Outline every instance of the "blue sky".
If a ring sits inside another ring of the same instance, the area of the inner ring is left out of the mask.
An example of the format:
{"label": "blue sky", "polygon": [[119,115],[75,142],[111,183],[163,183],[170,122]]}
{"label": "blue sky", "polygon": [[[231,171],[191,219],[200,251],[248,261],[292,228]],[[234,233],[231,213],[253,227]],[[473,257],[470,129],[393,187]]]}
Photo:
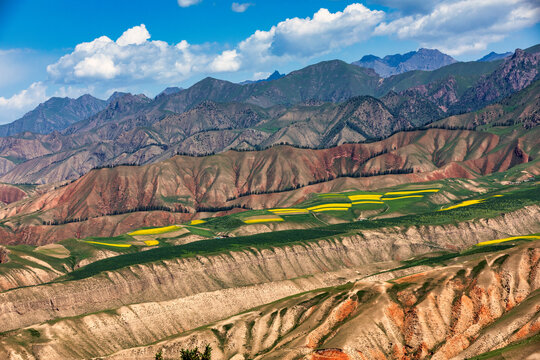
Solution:
{"label": "blue sky", "polygon": [[87,92],[103,99],[116,90],[144,93],[153,96],[167,86],[187,87],[207,76],[234,81],[262,78],[273,71],[288,72],[319,61],[337,58],[350,62],[367,54],[384,55],[411,51],[422,47],[437,48],[462,61],[474,60],[493,50],[499,52],[528,47],[540,42],[540,5],[534,0],[369,0],[360,1],[326,0],[285,1],[165,0],[146,1],[138,0],[79,1],[67,0],[0,0],[0,123],[12,121],[51,96],[78,96]]}

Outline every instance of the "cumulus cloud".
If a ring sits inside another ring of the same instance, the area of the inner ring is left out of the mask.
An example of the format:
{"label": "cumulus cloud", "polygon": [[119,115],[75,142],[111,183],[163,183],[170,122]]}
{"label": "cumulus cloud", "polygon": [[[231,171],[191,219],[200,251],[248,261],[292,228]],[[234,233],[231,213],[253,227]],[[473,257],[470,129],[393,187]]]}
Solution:
{"label": "cumulus cloud", "polygon": [[34,82],[26,89],[8,98],[4,97],[0,97],[0,123],[6,123],[15,120],[26,112],[47,99],[46,91],[47,87],[41,82]]}
{"label": "cumulus cloud", "polygon": [[323,8],[314,14],[312,18],[294,18],[283,21],[274,26],[268,31],[258,31],[240,44],[239,49],[248,52],[262,52],[269,56],[283,56],[306,57],[316,56],[337,48],[348,46],[370,37],[374,28],[384,17],[384,11],[371,10],[361,4],[351,4],[342,11],[333,13]]}
{"label": "cumulus cloud", "polygon": [[238,54],[236,50],[229,50],[225,51],[214,59],[210,65],[210,69],[214,72],[231,72],[236,71],[240,69],[241,62],[240,62]]}
{"label": "cumulus cloud", "polygon": [[181,7],[188,7],[196,4],[202,2],[202,0],[178,0],[178,5]]}
{"label": "cumulus cloud", "polygon": [[[536,24],[540,18],[540,3],[530,0],[447,0],[438,2],[413,0],[370,0],[374,2],[392,4],[402,3],[415,10],[388,12],[371,9],[359,3],[350,4],[341,11],[333,12],[322,8],[311,17],[286,19],[268,29],[258,30],[235,46],[227,47],[218,44],[204,45],[191,44],[184,40],[174,44],[151,39],[150,33],[144,24],[127,29],[116,41],[104,35],[91,41],[78,44],[75,49],[47,67],[48,81],[33,83],[29,88],[9,97],[0,97],[0,118],[16,111],[21,111],[46,99],[48,85],[51,93],[73,94],[82,89],[100,89],[101,94],[112,88],[132,88],[142,84],[177,84],[187,79],[215,73],[242,71],[255,73],[268,71],[279,63],[308,59],[342,49],[374,36],[380,36],[415,41],[421,46],[439,49],[453,55],[482,51],[491,43],[499,41],[513,32]],[[200,2],[196,0],[178,0],[179,6],[188,6]]]}
{"label": "cumulus cloud", "polygon": [[116,43],[121,46],[132,45],[139,45],[143,43],[150,38],[150,35],[146,28],[144,24],[139,25],[141,26],[136,26],[127,30],[117,39]]}
{"label": "cumulus cloud", "polygon": [[8,98],[0,97],[0,108],[6,110],[18,110],[26,108],[35,104],[38,104],[46,99],[46,86],[41,82],[34,82],[26,89]]}
{"label": "cumulus cloud", "polygon": [[253,5],[252,3],[241,3],[233,2],[231,7],[233,12],[241,13],[245,12],[249,7]]}
{"label": "cumulus cloud", "polygon": [[103,54],[99,53],[86,58],[81,61],[75,65],[74,70],[74,75],[81,78],[86,77],[96,78],[111,79],[115,77],[120,71],[113,61],[111,57]]}
{"label": "cumulus cloud", "polygon": [[54,82],[70,84],[90,81],[116,81],[149,79],[167,81],[181,81],[197,72],[204,71],[210,61],[209,57],[198,47],[193,47],[184,40],[175,45],[172,45],[162,41],[150,41],[150,35],[143,23],[127,30],[115,41],[105,36],[100,37],[90,42],[82,43],[76,46],[73,52],[62,57],[56,62],[47,67],[48,75]]}
{"label": "cumulus cloud", "polygon": [[419,41],[421,46],[437,48],[452,55],[459,55],[467,52],[485,50],[489,44],[500,40],[507,36],[510,32],[534,25],[540,18],[540,3],[536,3],[525,0],[463,0],[439,3],[431,12],[424,14],[405,16],[389,22],[382,22],[375,31],[375,35],[394,35],[401,39],[407,39]]}

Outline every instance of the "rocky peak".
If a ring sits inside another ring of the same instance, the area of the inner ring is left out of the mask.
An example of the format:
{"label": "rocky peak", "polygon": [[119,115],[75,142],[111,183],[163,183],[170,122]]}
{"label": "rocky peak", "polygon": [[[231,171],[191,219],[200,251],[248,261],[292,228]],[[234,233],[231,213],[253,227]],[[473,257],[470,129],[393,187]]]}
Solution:
{"label": "rocky peak", "polygon": [[178,93],[182,91],[183,89],[184,88],[176,87],[168,87],[162,91],[155,97],[156,99],[160,97],[161,97]]}
{"label": "rocky peak", "polygon": [[353,65],[374,69],[380,75],[385,77],[413,70],[434,70],[439,68],[457,62],[452,57],[443,53],[436,49],[431,49],[421,48],[421,49],[403,54],[386,55],[383,59],[373,55],[367,55],[357,62],[353,62]]}
{"label": "rocky peak", "polygon": [[127,93],[117,97],[111,101],[109,106],[115,109],[119,109],[130,106],[136,104],[143,104],[147,103],[151,101],[151,99],[147,97],[143,94],[134,95],[130,93]]}
{"label": "rocky peak", "polygon": [[110,103],[125,95],[129,94],[130,93],[122,92],[115,91],[107,100],[108,103]]}

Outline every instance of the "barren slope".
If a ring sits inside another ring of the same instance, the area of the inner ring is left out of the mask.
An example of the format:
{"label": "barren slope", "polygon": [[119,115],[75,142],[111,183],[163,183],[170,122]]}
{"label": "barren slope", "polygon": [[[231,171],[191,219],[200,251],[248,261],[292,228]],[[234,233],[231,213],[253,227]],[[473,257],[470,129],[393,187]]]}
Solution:
{"label": "barren slope", "polygon": [[[271,304],[146,348],[138,348],[122,351],[109,358],[147,359],[161,349],[166,358],[178,356],[181,348],[211,344],[215,350],[213,354],[217,360],[234,358],[243,359],[368,359],[465,359],[537,335],[540,329],[540,320],[537,307],[540,296],[537,290],[540,286],[539,271],[540,248],[538,244],[523,244],[517,248],[465,260],[451,265],[388,281],[359,281],[353,284],[315,291]],[[522,359],[537,352],[533,346],[521,350]]]}
{"label": "barren slope", "polygon": [[[302,244],[231,252],[207,256],[187,257],[140,264],[104,272],[82,279],[15,289],[0,293],[0,331],[5,331],[0,338],[0,348],[4,356],[22,354],[29,358],[84,358],[107,355],[126,348],[148,344],[204,325],[280,298],[321,287],[331,286],[359,278],[377,270],[388,268],[393,260],[401,260],[433,251],[464,249],[479,242],[512,234],[539,232],[539,208],[534,206],[501,217],[452,225],[366,230],[347,235]],[[306,351],[330,342],[329,347],[347,348],[349,341],[357,344],[358,328],[373,332],[378,326],[367,321],[352,330],[342,327],[341,321],[348,317],[327,318],[335,324],[319,323],[317,311],[339,313],[343,305],[355,315],[380,313],[386,306],[375,312],[365,298],[366,311],[356,312],[358,306],[339,296],[323,302],[326,306],[312,308],[303,321],[296,318],[287,320],[289,331],[299,325],[309,327],[293,337],[287,330],[277,330],[283,325],[281,316],[287,311],[294,313],[298,307],[292,304],[280,312],[276,326],[264,327],[268,317],[260,316],[261,322],[253,336],[237,338],[231,334],[228,340],[248,349],[246,355],[251,356],[260,351],[274,349],[276,337],[281,331],[283,341],[298,340],[302,345],[288,345],[284,348],[306,347]],[[400,344],[412,346],[411,352],[422,350],[421,344],[426,341],[430,350],[451,327],[441,328],[441,333],[435,338],[414,323],[414,311],[409,315],[412,328],[396,328],[398,338],[405,337]],[[523,301],[538,285],[538,278],[510,283],[510,295],[501,294],[501,301],[515,301],[506,310]],[[447,284],[461,267],[455,265],[450,272],[418,278],[410,288],[425,288],[424,283],[434,287]],[[532,251],[519,252],[518,261],[536,269],[538,260],[537,250]],[[390,285],[374,285],[375,293],[383,298],[372,304],[393,306],[388,295]],[[515,266],[513,259],[504,271],[536,274],[536,270]],[[444,309],[451,308],[453,296],[442,297]],[[386,350],[385,339],[379,330],[376,335],[381,338],[379,347]],[[422,311],[431,311],[431,303],[420,302]],[[347,336],[326,336],[336,328]],[[410,309],[404,299],[399,301],[396,308]],[[215,342],[213,338],[201,333],[201,341]],[[373,279],[391,279],[391,274],[382,274]],[[258,322],[256,312],[239,317],[247,316]],[[232,343],[225,348],[238,352]],[[463,288],[448,286],[449,290],[458,291]],[[503,313],[494,314],[484,325]],[[137,352],[121,355],[134,358]],[[417,334],[410,341],[408,333]],[[411,298],[405,293],[403,299]]]}

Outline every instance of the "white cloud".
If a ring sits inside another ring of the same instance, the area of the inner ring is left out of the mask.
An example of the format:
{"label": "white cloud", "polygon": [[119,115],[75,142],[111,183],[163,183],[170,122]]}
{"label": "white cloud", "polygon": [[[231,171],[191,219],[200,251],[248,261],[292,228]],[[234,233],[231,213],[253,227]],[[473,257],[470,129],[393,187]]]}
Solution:
{"label": "white cloud", "polygon": [[253,75],[252,81],[253,80],[261,80],[266,79],[272,74],[269,72],[255,72]]}
{"label": "white cloud", "polygon": [[41,82],[34,82],[26,89],[10,97],[11,98],[0,97],[0,108],[5,109],[18,110],[26,108],[29,106],[36,105],[45,100],[46,98],[46,86]]}
{"label": "white cloud", "polygon": [[146,28],[144,24],[139,25],[141,26],[136,26],[127,30],[117,39],[116,43],[121,46],[132,45],[139,45],[143,43],[150,38],[150,35]]}
{"label": "white cloud", "polygon": [[274,56],[281,57],[310,57],[326,53],[334,49],[348,46],[370,37],[374,28],[381,22],[385,15],[383,11],[371,10],[361,4],[351,4],[341,12],[330,13],[327,9],[321,9],[310,18],[294,18],[283,21],[274,26],[268,31],[257,31],[251,36],[240,44],[238,48],[247,53],[263,53],[263,56],[270,57]]}
{"label": "white cloud", "polygon": [[438,4],[429,14],[405,16],[387,23],[381,23],[375,31],[375,35],[394,35],[401,39],[417,40],[423,47],[435,47],[452,55],[456,55],[473,51],[485,50],[489,44],[501,40],[513,31],[533,25],[540,19],[540,3],[535,3],[524,0],[463,0],[459,1],[449,1]]}
{"label": "white cloud", "polygon": [[241,3],[233,2],[231,6],[232,11],[239,13],[242,13],[246,11],[249,7],[253,5],[252,3]]}
{"label": "white cloud", "polygon": [[74,68],[74,72],[75,76],[80,77],[88,77],[108,79],[112,79],[118,74],[120,70],[114,63],[110,56],[99,53],[86,58],[77,64]]}
{"label": "white cloud", "polygon": [[[36,105],[46,99],[47,87],[51,93],[73,94],[82,89],[99,89],[98,94],[104,94],[107,89],[121,88],[142,90],[152,86],[177,84],[187,79],[217,73],[243,71],[253,73],[264,72],[274,68],[279,63],[303,60],[340,50],[374,36],[383,36],[415,41],[424,47],[436,48],[453,55],[483,51],[491,43],[500,41],[513,32],[538,23],[540,16],[540,4],[531,0],[445,0],[436,4],[431,0],[426,0],[426,5],[422,13],[419,0],[406,0],[407,6],[416,7],[416,11],[404,16],[402,12],[385,13],[357,3],[349,5],[343,10],[332,13],[326,9],[319,9],[312,17],[287,19],[266,30],[258,30],[235,46],[227,47],[218,44],[196,45],[183,40],[174,45],[151,39],[150,34],[144,24],[128,29],[115,41],[106,36],[78,44],[72,52],[65,55],[47,67],[48,81],[34,83],[28,88],[9,97],[0,97],[0,120]],[[0,82],[11,83],[9,71],[0,67]],[[198,0],[179,0],[179,6],[194,5]],[[398,0],[371,0],[381,2],[394,3]]]}
{"label": "white cloud", "polygon": [[238,54],[236,50],[229,50],[225,51],[214,59],[210,65],[210,69],[214,72],[231,72],[239,70],[241,65]]}
{"label": "white cloud", "polygon": [[105,36],[100,37],[90,42],[82,43],[76,46],[73,52],[63,56],[55,63],[48,66],[47,71],[51,80],[58,83],[72,84],[93,81],[117,81],[115,82],[146,80],[181,81],[195,73],[205,71],[210,61],[209,56],[198,48],[192,46],[184,40],[174,46],[162,41],[150,41],[150,36],[144,24],[127,30],[115,42]]}
{"label": "white cloud", "polygon": [[0,97],[0,123],[6,123],[15,120],[39,104],[47,99],[46,91],[47,87],[41,82],[34,82],[26,89],[8,98]]}
{"label": "white cloud", "polygon": [[178,5],[181,7],[188,7],[196,4],[202,2],[202,0],[178,0]]}

